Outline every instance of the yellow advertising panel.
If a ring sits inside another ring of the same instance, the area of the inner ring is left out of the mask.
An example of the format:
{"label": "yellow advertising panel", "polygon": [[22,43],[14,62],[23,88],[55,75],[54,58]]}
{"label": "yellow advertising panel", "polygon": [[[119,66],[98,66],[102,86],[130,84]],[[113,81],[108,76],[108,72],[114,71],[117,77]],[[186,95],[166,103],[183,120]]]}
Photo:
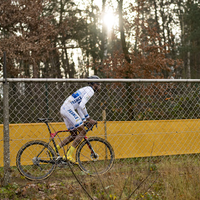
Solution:
{"label": "yellow advertising panel", "polygon": [[[98,122],[98,128],[94,128],[93,132],[89,132],[87,136],[98,136],[107,139],[111,144],[115,152],[116,159],[121,158],[156,156],[186,154],[200,153],[200,119],[187,119],[185,120],[175,120],[141,121],[118,121]],[[9,128],[10,140],[10,150],[11,166],[14,166],[16,161],[16,155],[21,146],[27,142],[33,140],[42,140],[48,142],[49,140],[49,134],[46,125],[42,123],[30,123],[26,124],[10,124]],[[0,125],[0,166],[3,166],[3,125]],[[55,131],[67,129],[64,123],[51,123],[51,124]],[[68,135],[68,133],[59,133],[60,138],[56,137],[56,143],[59,143],[62,139]]]}

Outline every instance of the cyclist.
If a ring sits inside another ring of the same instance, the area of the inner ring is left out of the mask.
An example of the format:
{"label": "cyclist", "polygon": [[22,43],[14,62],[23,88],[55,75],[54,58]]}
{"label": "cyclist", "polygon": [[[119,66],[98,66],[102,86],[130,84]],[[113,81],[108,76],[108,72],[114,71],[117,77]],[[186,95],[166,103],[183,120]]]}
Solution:
{"label": "cyclist", "polygon": [[[92,119],[91,119],[89,115],[85,106],[89,99],[93,96],[95,92],[100,91],[101,87],[100,83],[96,82],[88,82],[89,86],[88,86],[81,88],[74,93],[66,99],[60,109],[60,112],[68,129],[70,130],[71,135],[67,137],[58,145],[57,146],[58,150],[69,143],[69,142],[73,141],[73,142],[69,149],[67,153],[67,159],[71,162],[75,164],[76,164],[72,156],[73,153],[78,144],[79,144],[86,134],[86,131],[83,123],[88,122],[89,122],[89,126],[95,125],[98,122]],[[99,79],[99,77],[95,75],[87,77],[90,79]],[[77,136],[77,129],[79,133]],[[65,160],[65,155],[64,158]]]}

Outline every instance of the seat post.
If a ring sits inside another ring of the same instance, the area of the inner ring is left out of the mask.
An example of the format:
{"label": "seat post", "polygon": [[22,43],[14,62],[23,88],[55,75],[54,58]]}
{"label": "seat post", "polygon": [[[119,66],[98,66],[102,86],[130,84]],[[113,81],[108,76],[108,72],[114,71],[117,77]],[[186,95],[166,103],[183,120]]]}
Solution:
{"label": "seat post", "polygon": [[49,126],[48,121],[45,121],[45,123],[47,126],[49,132],[51,135],[51,130]]}

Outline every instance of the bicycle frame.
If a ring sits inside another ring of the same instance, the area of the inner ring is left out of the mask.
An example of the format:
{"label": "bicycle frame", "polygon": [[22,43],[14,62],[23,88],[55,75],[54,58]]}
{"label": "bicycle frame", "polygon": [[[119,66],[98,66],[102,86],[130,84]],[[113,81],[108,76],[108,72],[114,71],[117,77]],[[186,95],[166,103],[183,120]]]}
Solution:
{"label": "bicycle frame", "polygon": [[[60,155],[58,151],[57,146],[54,139],[57,134],[63,132],[70,132],[70,131],[68,128],[67,130],[63,130],[57,131],[52,133],[48,122],[48,119],[39,118],[38,120],[45,123],[48,129],[51,139],[50,141],[52,141],[55,149],[56,151],[57,156],[61,156]],[[87,144],[89,149],[90,149],[91,153],[91,155],[95,157],[96,159],[96,153],[95,153],[93,148],[88,139],[86,135],[84,138],[84,140],[85,140]],[[86,133],[94,128],[93,127],[93,126],[89,128],[86,131]]]}
{"label": "bicycle frame", "polygon": [[93,154],[96,159],[96,155],[93,148],[92,147],[86,135],[84,138],[88,146],[91,151],[91,155],[93,156]]}
{"label": "bicycle frame", "polygon": [[56,153],[59,157],[59,153],[55,142],[54,138],[58,133],[63,132],[69,132],[68,128],[67,130],[65,130],[57,131],[53,133],[51,131],[48,121],[48,119],[39,118],[38,120],[45,123],[48,129],[51,139],[51,140],[53,143],[54,147],[56,151]]}

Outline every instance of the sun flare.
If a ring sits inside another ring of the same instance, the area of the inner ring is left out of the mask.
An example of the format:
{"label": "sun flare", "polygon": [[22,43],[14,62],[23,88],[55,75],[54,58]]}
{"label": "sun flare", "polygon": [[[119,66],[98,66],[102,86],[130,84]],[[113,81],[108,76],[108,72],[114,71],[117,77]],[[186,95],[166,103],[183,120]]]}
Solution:
{"label": "sun flare", "polygon": [[116,16],[111,12],[107,12],[109,13],[105,13],[103,17],[103,22],[106,27],[108,31],[111,31],[113,27],[116,23]]}

